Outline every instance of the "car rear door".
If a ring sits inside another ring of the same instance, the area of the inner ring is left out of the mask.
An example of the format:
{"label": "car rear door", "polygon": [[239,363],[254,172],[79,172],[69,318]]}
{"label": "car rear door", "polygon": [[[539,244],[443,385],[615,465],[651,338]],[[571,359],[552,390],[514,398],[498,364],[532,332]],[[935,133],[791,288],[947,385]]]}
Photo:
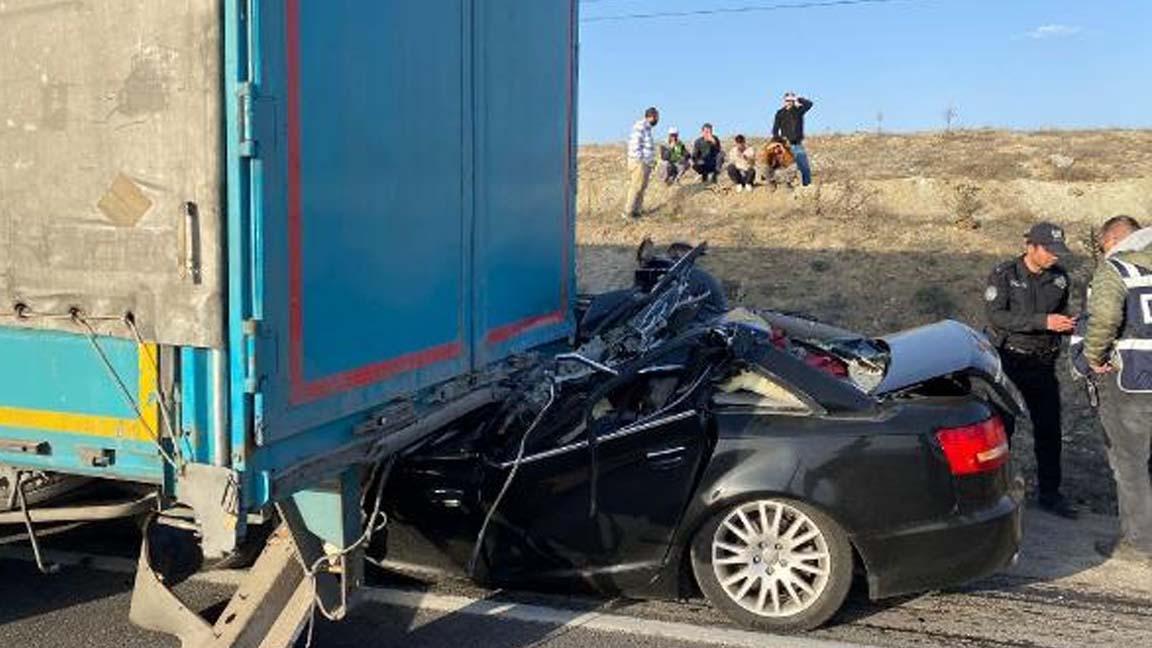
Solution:
{"label": "car rear door", "polygon": [[[707,386],[706,377],[678,367],[634,375],[609,392],[592,410],[599,413],[580,437],[525,456],[495,518],[499,521],[486,539],[485,552],[499,577],[588,576],[610,573],[615,584],[631,575],[646,574],[660,565],[695,486],[700,467],[710,449],[706,414],[696,405]],[[497,488],[516,463],[509,461],[496,466],[497,474],[488,479],[489,488]],[[557,434],[558,439],[572,439],[572,434]]]}
{"label": "car rear door", "polygon": [[[595,566],[614,569],[623,576],[656,568],[662,563],[689,499],[694,491],[701,466],[711,447],[706,431],[707,415],[696,406],[693,398],[702,387],[698,385],[674,404],[601,437],[596,444],[599,476],[596,491],[595,541],[589,548],[589,562]],[[644,381],[646,385],[669,376]]]}

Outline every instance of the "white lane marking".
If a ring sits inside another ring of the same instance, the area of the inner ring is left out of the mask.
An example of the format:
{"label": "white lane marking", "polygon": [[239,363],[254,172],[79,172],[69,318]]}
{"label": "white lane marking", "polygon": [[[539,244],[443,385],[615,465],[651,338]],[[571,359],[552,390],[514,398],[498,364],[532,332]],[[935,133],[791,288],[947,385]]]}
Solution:
{"label": "white lane marking", "polygon": [[[363,599],[374,603],[449,614],[457,614],[557,626],[561,629],[582,629],[711,645],[732,646],[736,648],[869,648],[863,644],[780,635],[723,627],[654,620],[630,616],[592,611],[582,611],[503,601],[492,601],[461,596],[419,592],[388,588],[363,588]],[[44,551],[45,559],[55,563],[117,573],[135,573],[137,560],[56,550]],[[192,580],[236,587],[243,578],[244,571],[218,570],[196,574]],[[35,560],[28,549],[0,546],[0,559]]]}
{"label": "white lane marking", "polygon": [[663,621],[592,611],[576,611],[535,605],[483,600],[460,596],[434,594],[383,588],[368,588],[364,593],[365,600],[388,605],[452,614],[461,614],[559,626],[563,628],[575,628],[711,645],[722,645],[743,648],[863,648],[863,645],[793,636],[783,636],[716,626],[703,626],[684,623]]}

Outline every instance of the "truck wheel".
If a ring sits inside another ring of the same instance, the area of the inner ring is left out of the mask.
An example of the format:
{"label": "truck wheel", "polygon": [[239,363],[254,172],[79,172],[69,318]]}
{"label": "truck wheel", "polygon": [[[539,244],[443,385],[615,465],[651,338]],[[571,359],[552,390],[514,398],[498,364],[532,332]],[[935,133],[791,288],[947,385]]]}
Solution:
{"label": "truck wheel", "polygon": [[710,602],[735,621],[758,629],[780,632],[809,630],[822,625],[838,611],[846,598],[853,579],[853,560],[851,548],[844,530],[828,516],[805,504],[791,500],[771,498],[752,500],[733,505],[710,519],[697,533],[692,544],[691,559],[696,580]]}

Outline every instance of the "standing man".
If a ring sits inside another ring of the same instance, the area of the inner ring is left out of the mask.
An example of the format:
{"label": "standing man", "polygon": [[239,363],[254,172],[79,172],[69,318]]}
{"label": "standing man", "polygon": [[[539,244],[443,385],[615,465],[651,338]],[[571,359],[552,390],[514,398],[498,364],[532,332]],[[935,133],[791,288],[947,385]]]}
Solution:
{"label": "standing man", "polygon": [[1062,444],[1060,395],[1055,366],[1061,343],[1061,336],[1074,330],[1075,320],[1066,314],[1069,300],[1069,281],[1067,273],[1058,264],[1059,258],[1070,254],[1063,229],[1051,223],[1038,223],[1027,232],[1025,254],[996,267],[991,274],[984,294],[990,337],[999,350],[1005,372],[1021,392],[1031,414],[1038,481],[1038,504],[1041,509],[1068,518],[1077,518],[1077,510],[1060,494]]}
{"label": "standing man", "polygon": [[700,175],[702,183],[710,182],[715,183],[724,159],[724,155],[719,138],[714,135],[713,126],[709,123],[704,123],[701,128],[701,135],[694,141],[692,156],[694,170]]}
{"label": "standing man", "polygon": [[644,196],[655,160],[654,145],[651,129],[659,122],[659,111],[654,107],[650,107],[645,111],[644,118],[634,123],[628,142],[627,160],[629,181],[625,207],[622,216],[626,219],[635,219],[641,216]]}
{"label": "standing man", "polygon": [[1084,338],[1084,358],[1098,379],[1099,413],[1106,435],[1109,461],[1116,481],[1121,531],[1118,540],[1096,544],[1099,552],[1111,558],[1152,565],[1152,479],[1149,475],[1148,465],[1152,435],[1152,228],[1142,229],[1132,217],[1118,216],[1106,221],[1100,233],[1100,246],[1105,256],[1093,275],[1088,302],[1090,316]]}
{"label": "standing man", "polygon": [[800,173],[803,186],[808,186],[811,182],[811,172],[809,160],[803,144],[804,136],[804,115],[814,106],[813,102],[803,97],[799,97],[793,92],[787,92],[784,96],[783,107],[776,112],[772,132],[773,137],[783,137],[790,146]]}

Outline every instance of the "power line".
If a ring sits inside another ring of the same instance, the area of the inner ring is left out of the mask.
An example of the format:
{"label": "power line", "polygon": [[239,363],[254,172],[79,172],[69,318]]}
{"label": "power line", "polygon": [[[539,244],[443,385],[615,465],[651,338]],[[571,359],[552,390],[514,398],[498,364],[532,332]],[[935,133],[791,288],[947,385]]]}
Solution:
{"label": "power line", "polygon": [[[671,17],[683,17],[772,11],[873,4],[883,4],[908,0],[824,0],[786,4],[760,5],[672,12],[661,12],[639,13],[597,16],[581,19],[585,23],[649,19]],[[583,0],[586,2],[598,2],[604,0]]]}

